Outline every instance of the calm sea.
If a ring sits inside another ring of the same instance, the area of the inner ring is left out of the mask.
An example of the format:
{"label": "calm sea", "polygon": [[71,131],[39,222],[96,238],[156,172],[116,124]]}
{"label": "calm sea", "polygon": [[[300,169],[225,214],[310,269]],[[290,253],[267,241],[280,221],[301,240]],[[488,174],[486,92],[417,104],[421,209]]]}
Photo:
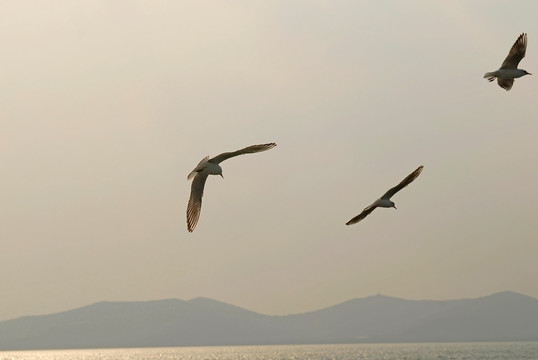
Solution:
{"label": "calm sea", "polygon": [[380,360],[398,359],[413,360],[441,360],[445,359],[456,360],[498,360],[502,359],[519,360],[527,359],[538,360],[538,342],[520,342],[518,343],[449,343],[417,344],[364,344],[342,345],[301,345],[279,346],[237,346],[213,347],[150,348],[108,349],[31,351],[0,352],[0,360],[34,359],[97,360],[117,360],[121,359],[136,360],[147,360],[151,359],[164,360],[178,359],[193,360],[260,360],[265,359],[318,360],[338,360],[351,359]]}

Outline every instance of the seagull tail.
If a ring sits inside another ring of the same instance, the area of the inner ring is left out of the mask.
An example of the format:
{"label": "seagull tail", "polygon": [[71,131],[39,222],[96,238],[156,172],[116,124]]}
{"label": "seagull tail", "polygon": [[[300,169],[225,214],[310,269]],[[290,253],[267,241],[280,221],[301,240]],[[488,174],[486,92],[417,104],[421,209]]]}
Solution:
{"label": "seagull tail", "polygon": [[188,174],[187,179],[189,180],[193,178],[196,174],[197,172],[195,168],[191,173]]}
{"label": "seagull tail", "polygon": [[204,163],[208,161],[209,157],[208,155],[201,160],[195,168],[195,169],[190,172],[187,177],[188,181],[189,180],[194,177],[197,173],[199,171],[203,169],[203,165],[205,165]]}
{"label": "seagull tail", "polygon": [[490,82],[494,80],[495,80],[496,77],[495,72],[488,72],[486,73],[485,73],[483,77],[488,79],[489,82],[490,80]]}

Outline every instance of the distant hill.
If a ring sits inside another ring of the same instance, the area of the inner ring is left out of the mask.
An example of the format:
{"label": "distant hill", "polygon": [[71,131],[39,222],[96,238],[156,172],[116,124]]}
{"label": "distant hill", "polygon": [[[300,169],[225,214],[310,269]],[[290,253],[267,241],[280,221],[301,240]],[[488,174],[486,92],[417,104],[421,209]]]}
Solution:
{"label": "distant hill", "polygon": [[443,301],[418,301],[401,299],[380,295],[351,300],[325,309],[306,313],[282,316],[268,316],[209,299],[199,298],[188,301],[174,299],[142,302],[102,302],[77,309],[49,315],[24,317],[0,322],[0,350],[134,347],[286,344],[378,342],[447,342],[470,341],[538,341],[538,300],[527,296],[511,292],[503,292],[480,298]]}

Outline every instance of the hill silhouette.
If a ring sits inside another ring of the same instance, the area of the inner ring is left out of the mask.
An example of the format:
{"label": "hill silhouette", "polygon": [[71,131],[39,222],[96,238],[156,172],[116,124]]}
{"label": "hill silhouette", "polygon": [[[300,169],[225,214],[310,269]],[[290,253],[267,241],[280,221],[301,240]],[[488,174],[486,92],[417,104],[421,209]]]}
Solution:
{"label": "hill silhouette", "polygon": [[538,341],[538,300],[527,296],[512,292],[503,292],[480,298],[442,301],[422,300],[406,300],[382,295],[350,300],[340,304],[312,312],[282,316],[264,315],[225,303],[205,298],[196,298],[188,301],[173,299],[139,302],[102,302],[76,309],[50,315],[30,316],[0,322],[0,350],[62,349],[83,348],[240,345],[382,342],[447,342],[470,341]]}

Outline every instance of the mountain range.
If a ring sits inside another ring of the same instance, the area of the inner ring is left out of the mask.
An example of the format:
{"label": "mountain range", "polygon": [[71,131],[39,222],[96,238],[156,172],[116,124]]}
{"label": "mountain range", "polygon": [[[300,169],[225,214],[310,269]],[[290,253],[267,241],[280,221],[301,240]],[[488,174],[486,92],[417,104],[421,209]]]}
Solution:
{"label": "mountain range", "polygon": [[441,301],[423,300],[407,300],[381,295],[353,299],[334,306],[306,313],[278,316],[265,315],[206,298],[196,298],[188,301],[173,299],[138,302],[102,302],[72,310],[48,315],[28,316],[0,322],[0,350],[145,347],[292,344],[375,342],[452,342],[487,341],[538,341],[538,299],[512,292],[502,292],[479,298]]}

